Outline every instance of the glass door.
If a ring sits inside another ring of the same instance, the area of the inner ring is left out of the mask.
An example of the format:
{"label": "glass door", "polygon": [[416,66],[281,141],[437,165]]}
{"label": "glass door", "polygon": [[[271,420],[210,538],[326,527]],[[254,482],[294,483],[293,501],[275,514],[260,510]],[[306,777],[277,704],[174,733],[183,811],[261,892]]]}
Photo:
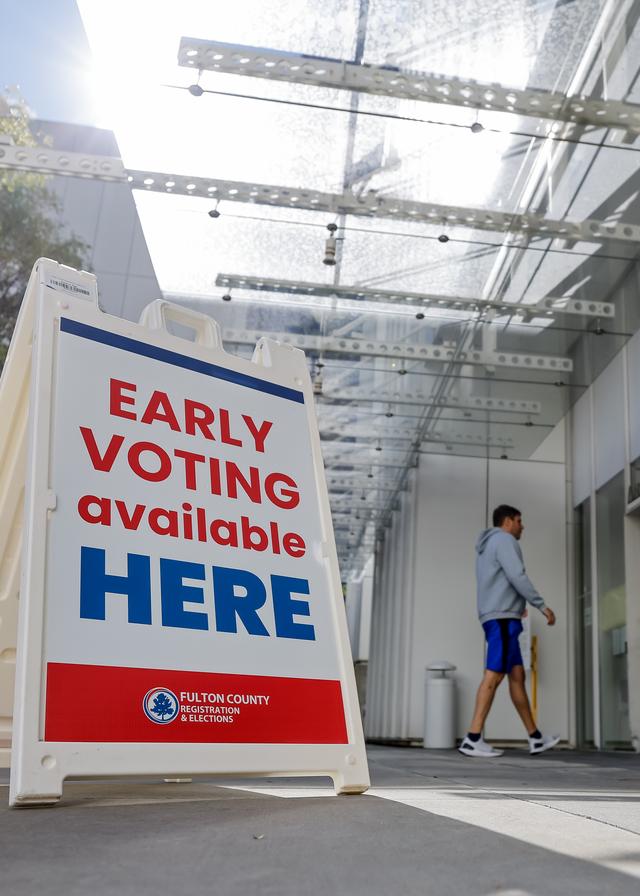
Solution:
{"label": "glass door", "polygon": [[628,693],[624,526],[626,499],[624,488],[624,477],[621,472],[596,493],[596,519],[598,586],[598,619],[600,694],[602,737],[603,749],[626,748],[630,746],[629,702]]}
{"label": "glass door", "polygon": [[592,608],[591,541],[591,523],[590,498],[575,509],[574,516],[576,547],[576,603],[575,607],[576,639],[576,691],[577,735],[578,747],[594,747],[593,688],[593,612]]}

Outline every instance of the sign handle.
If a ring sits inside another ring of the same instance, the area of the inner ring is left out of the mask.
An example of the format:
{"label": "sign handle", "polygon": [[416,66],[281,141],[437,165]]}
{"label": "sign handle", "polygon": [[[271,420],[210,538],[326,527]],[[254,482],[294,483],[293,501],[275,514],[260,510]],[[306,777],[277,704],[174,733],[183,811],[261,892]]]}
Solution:
{"label": "sign handle", "polygon": [[156,300],[145,307],[139,321],[141,325],[154,330],[164,330],[169,332],[168,323],[174,323],[193,331],[195,335],[195,343],[209,348],[222,349],[221,330],[219,324],[207,315],[164,300]]}

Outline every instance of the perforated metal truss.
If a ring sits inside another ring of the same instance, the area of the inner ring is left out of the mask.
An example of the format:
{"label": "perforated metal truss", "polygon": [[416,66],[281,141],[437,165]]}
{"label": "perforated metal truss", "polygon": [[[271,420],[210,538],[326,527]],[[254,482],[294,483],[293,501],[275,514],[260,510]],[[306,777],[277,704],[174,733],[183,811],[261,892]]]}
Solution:
{"label": "perforated metal truss", "polygon": [[599,242],[611,239],[634,243],[640,241],[640,225],[588,219],[579,223],[545,218],[533,214],[518,214],[458,206],[402,200],[370,192],[360,195],[349,192],[334,194],[307,189],[221,180],[129,170],[128,175],[132,188],[264,205],[319,211],[327,213],[423,222],[449,227],[458,226],[498,232],[528,234],[579,241]]}
{"label": "perforated metal truss", "polygon": [[[406,456],[411,449],[417,447],[421,444],[436,444],[459,445],[482,447],[514,447],[513,438],[497,436],[487,438],[484,434],[455,431],[451,429],[443,432],[432,432],[422,437],[416,436],[411,440],[412,444],[405,446],[393,446],[385,445],[384,450],[384,457]],[[373,458],[381,452],[368,441],[353,442],[347,441],[322,442],[323,457],[334,461],[336,454],[348,464],[349,459],[353,453],[360,459],[369,457]]]}
{"label": "perforated metal truss", "polygon": [[[360,440],[366,440],[379,441],[385,445],[385,450],[401,450],[402,446],[394,446],[393,443],[398,442],[402,443],[409,442],[414,443],[421,440],[415,428],[411,429],[404,427],[390,428],[387,432],[362,425],[356,425],[345,426],[342,436],[337,439],[332,432],[328,439],[324,430],[319,431],[324,446],[330,446],[334,445],[348,448],[354,442],[346,442],[342,440],[353,438]],[[430,432],[429,439],[447,439],[446,435]],[[458,437],[462,439],[472,440],[477,437],[465,434]],[[482,426],[488,425],[482,421],[475,421]],[[482,436],[478,435],[477,440],[482,440]]]}
{"label": "perforated metal truss", "polygon": [[349,339],[338,337],[283,333],[266,333],[253,330],[244,330],[224,328],[223,339],[227,343],[255,345],[261,336],[269,335],[283,343],[292,345],[301,349],[340,355],[386,357],[405,360],[447,362],[491,367],[520,368],[540,371],[571,372],[573,368],[572,360],[564,357],[493,351],[457,351],[453,347],[426,345],[408,345],[392,341],[380,342],[363,339]]}
{"label": "perforated metal truss", "polygon": [[450,205],[409,201],[379,196],[372,192],[359,196],[350,192],[334,194],[311,190],[137,170],[125,170],[120,159],[83,153],[63,152],[47,148],[15,146],[0,143],[0,168],[23,170],[47,174],[126,182],[134,189],[280,207],[297,208],[328,213],[424,222],[450,227],[458,226],[505,233],[543,236],[578,241],[598,242],[614,240],[630,243],[640,243],[640,225],[590,219],[574,222],[545,218],[532,214],[515,214]]}
{"label": "perforated metal truss", "polygon": [[338,472],[347,472],[352,476],[354,471],[337,469],[335,468],[345,468],[349,467],[358,468],[386,468],[403,470],[407,467],[406,463],[391,463],[375,459],[379,456],[368,458],[355,458],[343,456],[339,457],[327,457],[325,460],[325,470],[329,470],[332,475]]}
{"label": "perforated metal truss", "polygon": [[45,174],[62,175],[101,180],[127,182],[127,175],[120,158],[56,150],[49,147],[29,147],[7,144],[0,142],[0,168],[8,168]]}
{"label": "perforated metal truss", "polygon": [[622,129],[632,137],[640,133],[640,106],[632,103],[596,99],[580,95],[572,96],[532,88],[514,89],[498,84],[401,69],[390,65],[359,64],[348,61],[286,52],[270,49],[183,37],[180,43],[178,57],[179,64],[190,68],[305,84],[419,101],[504,112],[583,125]]}
{"label": "perforated metal truss", "polygon": [[343,481],[338,485],[329,485],[329,492],[331,496],[337,497],[354,492],[359,490],[366,489],[368,493],[374,494],[386,492],[391,494],[397,490],[391,486],[383,486],[376,484],[369,484],[366,479],[357,479],[352,477]]}
{"label": "perforated metal truss", "polygon": [[586,301],[563,297],[546,297],[532,304],[523,305],[472,298],[417,293],[400,290],[387,290],[356,286],[338,285],[268,278],[264,278],[220,273],[216,279],[216,285],[228,289],[237,289],[306,296],[333,298],[356,302],[363,301],[391,304],[410,304],[417,309],[422,308],[441,310],[459,310],[468,309],[474,311],[491,310],[499,314],[527,314],[538,313],[545,316],[564,314],[611,318],[615,316],[615,306],[607,302]]}
{"label": "perforated metal truss", "polygon": [[333,393],[329,387],[325,391],[323,397],[329,400],[333,398],[358,401],[381,402],[450,408],[458,408],[464,410],[489,411],[498,411],[502,413],[517,413],[529,415],[537,415],[541,413],[541,403],[512,397],[497,398],[471,397],[460,399],[450,394],[435,401],[429,393],[418,390],[401,391],[393,388],[376,386],[375,393],[361,387],[342,387]]}

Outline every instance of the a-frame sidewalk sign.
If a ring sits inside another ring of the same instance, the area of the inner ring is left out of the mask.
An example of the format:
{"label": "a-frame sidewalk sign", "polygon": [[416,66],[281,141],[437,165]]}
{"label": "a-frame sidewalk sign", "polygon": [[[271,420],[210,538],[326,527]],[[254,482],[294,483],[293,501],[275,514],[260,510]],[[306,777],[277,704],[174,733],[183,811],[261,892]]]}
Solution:
{"label": "a-frame sidewalk sign", "polygon": [[[148,305],[137,325],[99,310],[96,277],[41,258],[34,267],[0,383],[0,449],[2,453],[0,562],[20,550],[21,568],[10,805],[56,803],[67,777],[150,775],[330,776],[338,793],[361,793],[370,785],[311,385],[303,352],[268,339],[259,340],[251,362],[224,352],[218,325],[209,317],[160,300]],[[24,484],[23,519],[17,503]]]}

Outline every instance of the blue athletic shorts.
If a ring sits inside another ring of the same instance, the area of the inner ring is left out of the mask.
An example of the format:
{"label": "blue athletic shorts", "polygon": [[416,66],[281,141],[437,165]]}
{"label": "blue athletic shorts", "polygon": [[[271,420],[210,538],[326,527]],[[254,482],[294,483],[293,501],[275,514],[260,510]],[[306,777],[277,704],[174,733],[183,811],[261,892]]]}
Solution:
{"label": "blue athletic shorts", "polygon": [[519,636],[523,629],[521,622],[516,619],[494,619],[483,623],[487,644],[486,669],[501,673],[509,673],[514,666],[523,665],[523,661],[519,643]]}

